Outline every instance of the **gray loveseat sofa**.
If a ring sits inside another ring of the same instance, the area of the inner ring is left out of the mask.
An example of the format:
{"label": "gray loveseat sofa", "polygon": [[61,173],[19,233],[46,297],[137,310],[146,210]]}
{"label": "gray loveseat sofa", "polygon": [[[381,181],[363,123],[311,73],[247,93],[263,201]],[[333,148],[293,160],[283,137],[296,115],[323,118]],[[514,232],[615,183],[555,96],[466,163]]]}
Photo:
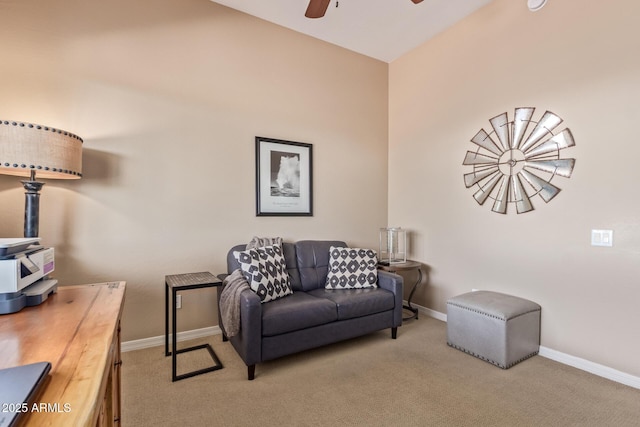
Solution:
{"label": "gray loveseat sofa", "polygon": [[[401,276],[383,271],[377,271],[377,287],[362,289],[324,289],[330,263],[329,251],[331,246],[347,247],[346,242],[306,240],[293,243],[283,242],[282,249],[293,293],[284,297],[264,303],[254,291],[246,289],[240,293],[240,331],[228,338],[221,320],[219,324],[222,329],[224,342],[229,340],[248,368],[248,380],[254,380],[256,364],[306,350],[390,328],[393,340],[397,335],[397,329],[402,323],[403,280]],[[246,245],[236,245],[228,251],[227,266],[229,274],[240,267],[233,251],[243,251]]]}

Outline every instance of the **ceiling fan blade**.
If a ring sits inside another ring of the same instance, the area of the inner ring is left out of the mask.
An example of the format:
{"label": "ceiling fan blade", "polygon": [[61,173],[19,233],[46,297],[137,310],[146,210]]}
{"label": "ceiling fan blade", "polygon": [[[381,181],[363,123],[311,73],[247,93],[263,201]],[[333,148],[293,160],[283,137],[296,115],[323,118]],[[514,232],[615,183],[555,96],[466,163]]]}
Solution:
{"label": "ceiling fan blade", "polygon": [[424,0],[412,0],[413,3],[416,4],[420,3]]}
{"label": "ceiling fan blade", "polygon": [[305,15],[308,18],[319,18],[324,16],[331,1],[332,0],[310,0]]}

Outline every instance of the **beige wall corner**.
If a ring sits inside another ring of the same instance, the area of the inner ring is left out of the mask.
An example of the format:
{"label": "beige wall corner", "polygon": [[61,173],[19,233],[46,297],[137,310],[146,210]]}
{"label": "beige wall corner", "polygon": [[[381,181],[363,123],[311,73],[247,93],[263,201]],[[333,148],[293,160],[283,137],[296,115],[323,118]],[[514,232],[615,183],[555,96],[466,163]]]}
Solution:
{"label": "beige wall corner", "polygon": [[[542,345],[638,376],[640,372],[636,356],[640,350],[640,313],[635,306],[640,297],[637,279],[640,275],[640,202],[637,195],[639,146],[634,139],[640,117],[637,96],[640,85],[640,57],[631,53],[638,51],[640,5],[630,0],[607,3],[572,1],[549,1],[543,10],[531,14],[523,1],[496,0],[444,33],[390,64],[390,123],[389,222],[413,229],[412,257],[430,266],[430,283],[417,293],[415,302],[440,312],[446,312],[446,299],[474,288],[501,291],[530,299],[542,305]],[[535,211],[518,215],[512,210],[506,215],[492,213],[490,201],[481,207],[473,198],[473,191],[464,187],[463,174],[471,171],[462,165],[466,151],[474,149],[470,140],[482,128],[491,133],[490,118],[507,111],[511,120],[516,107],[536,107],[536,121],[546,109],[558,114],[577,140],[569,155],[577,160],[571,179],[557,177],[552,181],[563,190],[548,205],[537,195],[533,200]],[[614,229],[614,244],[612,248],[590,246],[590,229]]]}

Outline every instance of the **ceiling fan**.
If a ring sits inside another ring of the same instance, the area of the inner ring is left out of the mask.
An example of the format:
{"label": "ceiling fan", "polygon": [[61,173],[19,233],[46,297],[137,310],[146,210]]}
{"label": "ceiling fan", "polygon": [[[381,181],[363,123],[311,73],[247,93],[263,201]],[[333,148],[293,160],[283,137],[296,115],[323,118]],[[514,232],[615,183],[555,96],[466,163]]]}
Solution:
{"label": "ceiling fan", "polygon": [[[332,0],[310,0],[305,15],[308,18],[319,18],[324,16],[331,1]],[[416,5],[424,0],[410,0]]]}

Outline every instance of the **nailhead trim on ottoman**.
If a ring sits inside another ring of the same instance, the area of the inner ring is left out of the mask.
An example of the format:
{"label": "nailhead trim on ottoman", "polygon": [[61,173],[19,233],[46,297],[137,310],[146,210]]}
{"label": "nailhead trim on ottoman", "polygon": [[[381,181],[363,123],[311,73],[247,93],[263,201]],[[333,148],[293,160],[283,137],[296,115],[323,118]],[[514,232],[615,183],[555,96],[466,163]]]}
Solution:
{"label": "nailhead trim on ottoman", "polygon": [[541,309],[540,305],[525,299],[497,292],[483,291],[476,291],[457,296],[447,301],[447,342],[450,346],[493,364],[503,369],[507,369],[520,362],[539,353],[540,333],[540,319]]}

